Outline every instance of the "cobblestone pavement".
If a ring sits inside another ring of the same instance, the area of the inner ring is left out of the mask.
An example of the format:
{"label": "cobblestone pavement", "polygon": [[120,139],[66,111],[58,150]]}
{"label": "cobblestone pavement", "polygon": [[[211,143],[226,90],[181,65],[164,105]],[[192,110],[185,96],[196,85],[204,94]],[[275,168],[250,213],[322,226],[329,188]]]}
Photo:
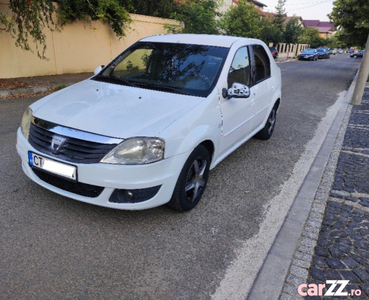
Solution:
{"label": "cobblestone pavement", "polygon": [[[351,106],[340,130],[341,142],[337,141],[313,203],[310,215],[304,228],[298,247],[295,253],[279,300],[298,299],[369,299],[369,87],[367,84],[361,106]],[[349,281],[341,297],[336,297],[342,294],[338,290],[342,282],[336,282],[335,288],[328,280],[344,280]],[[307,296],[303,297],[299,295],[298,289],[301,284],[307,284],[307,290],[301,290]],[[331,172],[335,172],[333,183],[326,179]],[[319,292],[319,285],[325,284],[325,288],[321,288],[322,292]],[[327,291],[331,286],[333,294]]]}

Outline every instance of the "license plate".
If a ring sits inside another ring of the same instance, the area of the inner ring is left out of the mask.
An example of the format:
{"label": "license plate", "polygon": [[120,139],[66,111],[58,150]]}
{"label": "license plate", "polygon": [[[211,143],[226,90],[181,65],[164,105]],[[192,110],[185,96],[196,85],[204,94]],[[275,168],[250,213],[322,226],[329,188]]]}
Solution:
{"label": "license plate", "polygon": [[32,152],[28,152],[29,158],[29,162],[30,166],[38,168],[54,174],[74,180],[78,179],[77,178],[77,167],[72,165],[67,164],[56,161],[39,155]]}

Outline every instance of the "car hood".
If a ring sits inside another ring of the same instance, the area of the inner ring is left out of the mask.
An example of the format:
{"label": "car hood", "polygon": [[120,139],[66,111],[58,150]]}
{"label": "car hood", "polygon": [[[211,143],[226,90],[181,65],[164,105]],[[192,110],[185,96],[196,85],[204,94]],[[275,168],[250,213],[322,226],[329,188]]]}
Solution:
{"label": "car hood", "polygon": [[52,94],[38,101],[31,106],[35,117],[61,125],[80,130],[107,136],[121,138],[126,138],[134,136],[158,136],[161,131],[201,102],[205,98],[163,92],[133,87],[123,86],[109,83],[99,82],[89,79]]}

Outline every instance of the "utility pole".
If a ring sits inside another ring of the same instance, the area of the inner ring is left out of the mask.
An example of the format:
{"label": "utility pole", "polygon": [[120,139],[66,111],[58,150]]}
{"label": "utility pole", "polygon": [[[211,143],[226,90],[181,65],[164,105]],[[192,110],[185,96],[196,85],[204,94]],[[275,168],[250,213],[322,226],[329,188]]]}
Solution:
{"label": "utility pole", "polygon": [[360,105],[363,95],[367,80],[368,80],[369,72],[369,34],[367,40],[366,44],[365,51],[362,62],[360,68],[357,81],[351,101],[351,104],[356,105]]}

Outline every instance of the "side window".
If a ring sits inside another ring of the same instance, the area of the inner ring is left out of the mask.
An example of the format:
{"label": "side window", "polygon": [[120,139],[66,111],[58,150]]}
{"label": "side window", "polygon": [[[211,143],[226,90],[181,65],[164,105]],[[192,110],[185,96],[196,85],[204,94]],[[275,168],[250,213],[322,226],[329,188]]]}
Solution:
{"label": "side window", "polygon": [[253,45],[252,47],[254,56],[255,66],[255,83],[257,83],[270,76],[270,62],[269,57],[266,52],[263,46],[259,45]]}
{"label": "side window", "polygon": [[247,47],[243,47],[238,50],[237,51],[234,57],[228,76],[228,88],[230,88],[235,82],[250,86],[251,80],[251,70],[249,56],[249,52]]}

